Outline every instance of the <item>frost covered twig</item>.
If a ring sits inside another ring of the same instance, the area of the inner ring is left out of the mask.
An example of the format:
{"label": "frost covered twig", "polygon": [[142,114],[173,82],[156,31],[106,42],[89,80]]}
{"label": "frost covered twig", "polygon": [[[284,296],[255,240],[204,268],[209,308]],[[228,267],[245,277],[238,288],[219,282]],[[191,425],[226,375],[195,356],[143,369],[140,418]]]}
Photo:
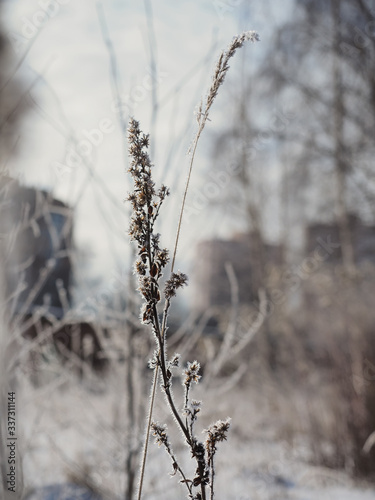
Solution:
{"label": "frost covered twig", "polygon": [[[140,319],[142,323],[151,326],[156,345],[156,349],[150,365],[154,370],[154,381],[160,369],[162,391],[165,395],[168,405],[197,465],[194,478],[190,480],[183,471],[171,449],[165,429],[151,422],[150,416],[147,431],[147,435],[151,428],[159,443],[164,445],[167,451],[172,458],[174,470],[180,474],[187,488],[188,498],[206,500],[206,487],[210,482],[210,469],[206,460],[204,444],[195,436],[193,426],[200,409],[200,402],[190,401],[190,389],[193,382],[197,383],[200,377],[199,372],[200,366],[197,361],[188,364],[184,372],[185,395],[183,413],[178,411],[171,389],[174,369],[179,366],[179,355],[175,355],[169,360],[166,348],[167,319],[171,301],[179,289],[187,284],[187,276],[181,272],[172,272],[162,291],[160,281],[163,271],[169,260],[168,250],[160,246],[160,235],[153,230],[161,206],[169,191],[164,185],[156,191],[152,176],[152,166],[147,151],[149,143],[148,136],[141,132],[138,122],[132,119],[129,128],[129,136],[131,163],[129,171],[134,180],[134,190],[127,199],[132,203],[133,209],[129,232],[132,240],[138,244],[138,258],[135,263],[135,272],[138,276],[139,290],[143,298],[143,302]],[[138,498],[141,498],[145,459],[147,450],[145,445]],[[159,316],[159,305],[163,294],[165,302],[161,320]],[[199,488],[200,493],[194,493],[194,488]],[[149,415],[152,415],[152,402]]]}

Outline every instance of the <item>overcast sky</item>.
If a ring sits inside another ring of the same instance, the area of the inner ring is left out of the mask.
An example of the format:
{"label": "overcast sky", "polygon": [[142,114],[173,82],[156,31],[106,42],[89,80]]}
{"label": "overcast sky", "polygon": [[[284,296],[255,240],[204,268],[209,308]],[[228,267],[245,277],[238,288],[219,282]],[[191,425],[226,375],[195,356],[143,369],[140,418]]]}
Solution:
{"label": "overcast sky", "polygon": [[[98,16],[97,5],[104,13],[115,51],[119,74],[120,104],[126,120],[132,112],[145,132],[153,132],[155,176],[172,188],[172,194],[164,208],[168,214],[161,228],[163,244],[172,248],[180,203],[188,167],[187,151],[195,131],[194,109],[208,88],[213,68],[221,49],[225,48],[234,36],[244,30],[255,29],[260,33],[261,43],[246,47],[246,57],[255,63],[262,55],[271,38],[274,25],[287,17],[286,3],[262,0],[184,1],[161,0],[152,2],[152,19],[146,15],[147,2],[108,0],[102,3],[91,0],[12,0],[5,3],[6,24],[18,61],[27,50],[27,56],[19,72],[27,86],[32,85],[30,93],[33,106],[24,121],[19,144],[19,153],[13,160],[13,168],[22,175],[26,184],[53,190],[55,196],[76,207],[75,240],[78,248],[88,253],[88,266],[91,275],[109,280],[117,267],[128,265],[129,245],[127,238],[128,210],[123,201],[130,186],[126,170],[125,145],[119,122],[118,106],[112,93],[109,55],[103,40]],[[185,266],[198,240],[227,233],[231,222],[220,216],[212,217],[212,211],[194,206],[184,223],[179,254],[179,267]],[[230,86],[237,77],[241,57],[237,54],[222,93],[217,100],[198,150],[193,177],[190,206],[194,195],[205,192],[210,132],[219,130],[228,119],[225,103],[225,86]],[[152,80],[157,81],[156,92],[159,104],[156,125],[152,129]],[[151,43],[157,70],[155,74],[150,48]],[[77,150],[86,158],[87,162],[80,161]]]}

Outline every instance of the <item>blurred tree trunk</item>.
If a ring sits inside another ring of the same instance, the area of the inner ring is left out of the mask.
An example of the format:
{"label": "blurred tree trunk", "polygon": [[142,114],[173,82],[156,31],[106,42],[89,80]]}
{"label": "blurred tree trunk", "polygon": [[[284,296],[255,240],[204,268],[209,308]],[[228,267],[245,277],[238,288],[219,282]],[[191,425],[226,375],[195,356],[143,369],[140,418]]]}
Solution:
{"label": "blurred tree trunk", "polygon": [[241,140],[240,161],[239,183],[244,193],[246,225],[250,241],[250,253],[249,258],[251,269],[251,273],[252,289],[256,292],[262,287],[264,287],[264,267],[265,263],[264,252],[264,244],[262,230],[261,210],[255,196],[255,187],[254,185],[251,160],[249,157],[247,149],[247,143],[254,133],[248,120],[249,106],[245,106],[244,103],[249,101],[249,95],[243,95],[240,103],[239,116]]}
{"label": "blurred tree trunk", "polygon": [[341,11],[341,0],[331,0],[332,36],[333,36],[332,51],[332,55],[333,63],[332,67],[333,101],[333,131],[332,136],[334,144],[334,166],[336,178],[336,202],[337,222],[339,230],[343,264],[350,274],[354,269],[355,265],[353,246],[353,241],[349,221],[347,205],[347,174],[349,170],[347,163],[345,147],[344,130],[345,110],[344,103],[343,78],[341,67],[342,61],[340,55],[340,48],[341,38],[340,33]]}

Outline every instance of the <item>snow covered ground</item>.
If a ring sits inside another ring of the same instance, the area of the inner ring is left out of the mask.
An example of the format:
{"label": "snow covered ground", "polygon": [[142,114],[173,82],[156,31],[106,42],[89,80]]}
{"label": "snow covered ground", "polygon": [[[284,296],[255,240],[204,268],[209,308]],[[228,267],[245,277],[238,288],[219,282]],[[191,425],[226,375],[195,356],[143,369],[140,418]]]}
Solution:
{"label": "snow covered ground", "polygon": [[[125,400],[120,378],[117,385],[110,377],[110,384],[94,391],[95,383],[80,384],[64,374],[64,378],[52,377],[48,385],[36,388],[22,378],[18,391],[18,423],[20,431],[20,448],[23,459],[25,493],[46,485],[70,482],[77,478],[88,478],[90,483],[97,486],[105,500],[122,498],[125,483],[123,451],[126,447]],[[232,426],[228,441],[220,444],[217,456],[216,500],[316,500],[366,500],[375,499],[375,488],[368,484],[356,482],[343,472],[312,465],[310,451],[302,438],[298,442],[294,439],[292,444],[281,437],[277,424],[277,412],[273,415],[266,414],[266,406],[261,404],[262,396],[246,385],[219,396],[206,394],[203,386],[197,395],[205,401],[201,425],[203,429],[210,421],[231,416]],[[151,444],[147,467],[144,500],[174,500],[185,497],[184,487],[178,484],[176,477],[169,477],[172,468],[169,458],[163,449]],[[172,427],[168,414],[163,413],[163,403],[162,398],[156,408],[157,417],[161,422],[165,418]],[[175,444],[174,449],[179,456],[187,454],[183,444]]]}

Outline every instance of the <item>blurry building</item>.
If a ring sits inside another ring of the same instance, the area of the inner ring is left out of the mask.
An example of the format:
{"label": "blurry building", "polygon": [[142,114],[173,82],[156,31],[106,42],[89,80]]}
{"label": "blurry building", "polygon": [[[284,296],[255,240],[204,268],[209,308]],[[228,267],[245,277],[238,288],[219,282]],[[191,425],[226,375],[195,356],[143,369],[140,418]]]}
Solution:
{"label": "blurry building", "polygon": [[[225,263],[231,264],[238,284],[238,294],[240,304],[249,304],[258,298],[258,290],[254,283],[254,269],[255,263],[254,254],[255,250],[251,234],[240,234],[228,240],[214,239],[200,242],[197,247],[193,273],[194,291],[194,311],[201,312],[212,306],[227,306],[231,304],[231,289]],[[283,253],[281,245],[263,244],[265,261],[270,265],[280,265],[283,260]]]}
{"label": "blurry building", "polygon": [[[306,230],[306,243],[305,250],[306,254],[310,254],[319,245],[328,245],[332,244],[332,251],[327,253],[327,257],[326,262],[331,263],[340,263],[342,260],[342,254],[341,247],[336,245],[340,242],[339,226],[335,223],[328,224],[322,223],[315,223],[308,226]],[[360,218],[355,215],[350,215],[349,220],[349,226],[355,263],[360,264],[366,262],[370,262],[375,265],[375,226],[364,225]]]}
{"label": "blurry building", "polygon": [[[72,310],[71,288],[73,278],[72,259],[73,209],[54,197],[48,191],[21,186],[19,182],[9,177],[2,177],[0,183],[0,236],[5,244],[5,281],[9,320],[17,319],[22,325],[21,330],[24,338],[34,339],[41,334],[49,341],[53,341],[63,360],[70,359],[70,352],[87,362],[94,368],[103,369],[107,363],[98,333],[107,335],[107,331],[83,317],[77,317]],[[82,373],[82,365],[76,363],[79,373]]]}
{"label": "blurry building", "polygon": [[64,314],[64,309],[71,307],[71,297],[70,290],[72,279],[72,269],[70,253],[72,244],[72,229],[73,213],[72,209],[46,191],[21,186],[17,181],[8,177],[2,179],[0,190],[1,213],[0,232],[6,243],[7,252],[5,272],[6,276],[7,296],[12,297],[11,304],[13,313],[32,314],[36,308],[44,306],[49,313],[60,320]]}

